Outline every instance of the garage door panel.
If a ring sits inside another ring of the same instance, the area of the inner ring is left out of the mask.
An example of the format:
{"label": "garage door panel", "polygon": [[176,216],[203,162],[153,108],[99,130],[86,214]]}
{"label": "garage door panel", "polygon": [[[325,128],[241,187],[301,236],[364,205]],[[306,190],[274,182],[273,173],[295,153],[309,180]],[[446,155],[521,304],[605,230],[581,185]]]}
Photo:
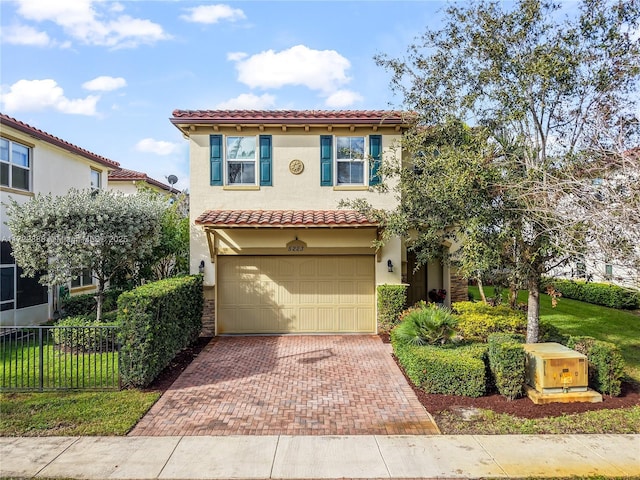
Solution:
{"label": "garage door panel", "polygon": [[218,333],[375,333],[375,289],[373,256],[321,256],[291,257],[219,256],[218,260],[219,266],[217,312]]}

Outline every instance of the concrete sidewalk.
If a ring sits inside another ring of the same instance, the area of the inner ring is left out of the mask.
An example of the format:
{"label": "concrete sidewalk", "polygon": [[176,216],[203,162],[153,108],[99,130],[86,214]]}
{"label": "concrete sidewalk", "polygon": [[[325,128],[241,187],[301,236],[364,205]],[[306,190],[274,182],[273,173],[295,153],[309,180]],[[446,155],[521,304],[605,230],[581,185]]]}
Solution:
{"label": "concrete sidewalk", "polygon": [[268,479],[407,478],[560,477],[599,475],[621,477],[640,476],[640,435],[590,435],[426,436],[189,436],[161,437],[0,437],[0,476],[25,478],[146,479]]}

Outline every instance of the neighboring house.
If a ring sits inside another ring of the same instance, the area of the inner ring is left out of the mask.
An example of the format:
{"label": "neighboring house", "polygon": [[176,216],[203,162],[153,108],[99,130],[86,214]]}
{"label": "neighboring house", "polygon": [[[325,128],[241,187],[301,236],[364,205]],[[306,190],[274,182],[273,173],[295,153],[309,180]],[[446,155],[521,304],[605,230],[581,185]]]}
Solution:
{"label": "neighboring house", "polygon": [[191,272],[203,272],[205,284],[205,331],[217,334],[275,333],[376,333],[376,285],[399,284],[409,279],[411,300],[426,299],[430,289],[447,289],[447,301],[467,299],[466,283],[440,264],[431,264],[414,273],[414,266],[403,242],[397,237],[376,251],[373,245],[380,234],[380,226],[356,211],[338,209],[339,202],[344,199],[366,198],[375,208],[392,208],[397,204],[394,195],[376,193],[368,188],[381,181],[377,171],[382,158],[402,161],[402,153],[397,147],[408,124],[402,111],[191,111],[175,110],[171,121],[190,141]]}
{"label": "neighboring house", "polygon": [[119,191],[125,194],[135,194],[142,188],[147,188],[158,193],[168,195],[173,195],[180,192],[170,186],[165,184],[150,177],[145,173],[127,169],[120,168],[115,170],[110,171],[108,175],[108,184],[107,189]]}
{"label": "neighboring house", "polygon": [[[93,153],[6,115],[0,113],[0,200],[4,205],[10,198],[20,203],[26,202],[37,194],[65,195],[70,189],[102,189],[107,183],[108,172],[119,167],[118,163]],[[41,286],[35,278],[22,278],[22,269],[16,265],[11,252],[11,232],[4,223],[6,212],[3,204],[0,211],[3,220],[0,226],[2,239],[0,272],[1,278],[0,325],[25,325],[40,324],[52,318],[57,307],[58,291]],[[83,271],[70,285],[72,294],[95,290],[90,271]]]}

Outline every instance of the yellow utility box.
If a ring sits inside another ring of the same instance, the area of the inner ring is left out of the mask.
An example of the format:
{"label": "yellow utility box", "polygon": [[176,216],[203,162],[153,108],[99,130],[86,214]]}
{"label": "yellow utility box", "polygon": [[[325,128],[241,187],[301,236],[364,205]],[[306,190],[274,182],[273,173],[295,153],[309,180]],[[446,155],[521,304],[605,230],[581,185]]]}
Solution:
{"label": "yellow utility box", "polygon": [[536,343],[524,345],[526,357],[526,382],[537,391],[544,394],[553,393],[586,392],[588,388],[588,363],[587,356],[558,343]]}

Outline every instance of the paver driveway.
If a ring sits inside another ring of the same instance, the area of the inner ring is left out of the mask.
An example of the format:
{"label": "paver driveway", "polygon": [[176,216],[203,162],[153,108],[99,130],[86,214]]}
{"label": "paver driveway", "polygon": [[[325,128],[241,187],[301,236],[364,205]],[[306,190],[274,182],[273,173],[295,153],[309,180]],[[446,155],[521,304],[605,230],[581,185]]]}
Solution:
{"label": "paver driveway", "polygon": [[391,356],[391,348],[376,336],[345,335],[341,336],[277,336],[221,337],[209,344],[165,393],[129,435],[269,435],[432,434],[439,433],[430,416],[421,405]]}

